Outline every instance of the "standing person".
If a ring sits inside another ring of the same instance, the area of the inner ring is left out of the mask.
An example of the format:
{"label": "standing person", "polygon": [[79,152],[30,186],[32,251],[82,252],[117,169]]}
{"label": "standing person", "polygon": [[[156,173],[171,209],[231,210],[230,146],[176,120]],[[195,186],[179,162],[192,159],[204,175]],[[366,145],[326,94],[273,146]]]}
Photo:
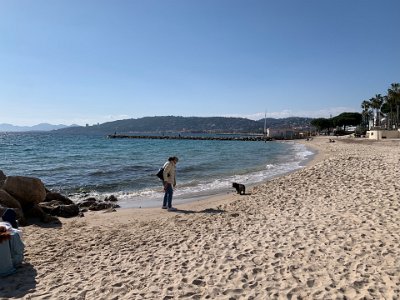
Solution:
{"label": "standing person", "polygon": [[168,211],[174,211],[177,209],[173,207],[172,208],[173,187],[177,186],[176,185],[176,165],[178,161],[178,157],[169,157],[168,161],[164,164],[163,168],[164,168],[163,174],[164,178],[163,184],[165,193],[162,208],[164,209],[168,209]]}

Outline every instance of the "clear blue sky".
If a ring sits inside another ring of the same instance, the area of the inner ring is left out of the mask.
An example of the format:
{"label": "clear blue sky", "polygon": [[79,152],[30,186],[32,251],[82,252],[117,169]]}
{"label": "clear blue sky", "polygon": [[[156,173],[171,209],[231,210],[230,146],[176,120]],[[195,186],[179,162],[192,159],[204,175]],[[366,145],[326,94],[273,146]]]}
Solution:
{"label": "clear blue sky", "polygon": [[120,119],[167,115],[188,116],[241,116],[254,119],[262,119],[266,110],[269,117],[303,116],[326,117],[346,111],[360,111],[360,103],[378,93],[385,94],[392,82],[400,82],[400,0],[394,0],[156,0],[0,0],[0,123],[10,123],[16,125],[32,125],[43,122],[55,124],[94,124]]}

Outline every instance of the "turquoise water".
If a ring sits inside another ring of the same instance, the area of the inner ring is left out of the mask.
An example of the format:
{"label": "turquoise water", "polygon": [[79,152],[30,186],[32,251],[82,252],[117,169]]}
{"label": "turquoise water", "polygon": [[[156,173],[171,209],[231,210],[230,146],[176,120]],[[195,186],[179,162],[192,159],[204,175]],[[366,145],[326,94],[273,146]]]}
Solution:
{"label": "turquoise water", "polygon": [[121,207],[158,206],[163,194],[160,180],[154,175],[169,156],[178,156],[180,160],[177,166],[177,186],[174,196],[174,202],[184,201],[214,194],[229,192],[233,191],[231,183],[255,184],[284,173],[300,168],[313,153],[301,145],[291,142],[262,142],[187,140],[121,139],[108,139],[104,136],[68,135],[52,133],[0,133],[0,168],[7,176],[16,175],[38,177],[43,181],[47,188],[67,195],[74,200],[89,196],[101,198],[113,194],[118,197]]}

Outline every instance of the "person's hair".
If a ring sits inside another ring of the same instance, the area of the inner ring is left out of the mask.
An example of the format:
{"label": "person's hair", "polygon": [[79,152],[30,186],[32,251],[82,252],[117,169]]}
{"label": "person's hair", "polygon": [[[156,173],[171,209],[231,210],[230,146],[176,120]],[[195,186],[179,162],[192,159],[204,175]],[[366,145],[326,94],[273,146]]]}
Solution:
{"label": "person's hair", "polygon": [[169,156],[168,161],[174,161],[174,160],[178,162],[179,158],[178,160],[178,157],[172,156],[174,157],[170,157]]}
{"label": "person's hair", "polygon": [[0,226],[0,243],[2,243],[2,242],[10,239],[11,238],[11,234],[8,232],[6,227],[2,226]]}

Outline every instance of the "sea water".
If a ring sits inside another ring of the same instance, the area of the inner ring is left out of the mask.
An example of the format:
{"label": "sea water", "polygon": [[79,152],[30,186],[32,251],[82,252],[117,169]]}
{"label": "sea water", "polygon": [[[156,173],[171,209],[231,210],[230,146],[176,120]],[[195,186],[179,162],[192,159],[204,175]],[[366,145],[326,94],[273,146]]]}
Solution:
{"label": "sea water", "polygon": [[54,132],[40,133],[31,132],[27,133],[0,133],[0,169],[8,176],[27,176],[40,178],[48,189],[59,192],[74,200],[93,196],[100,199],[113,194],[118,198],[120,207],[151,207],[161,205],[163,190],[161,182],[155,175],[160,167],[166,162],[169,156],[179,156],[177,167],[177,186],[174,192],[174,204],[198,199],[212,195],[233,192],[232,182],[238,182],[247,185],[257,184],[279,175],[301,168],[313,153],[303,145],[291,142],[233,141],[222,140],[112,139],[98,135],[70,135]]}

